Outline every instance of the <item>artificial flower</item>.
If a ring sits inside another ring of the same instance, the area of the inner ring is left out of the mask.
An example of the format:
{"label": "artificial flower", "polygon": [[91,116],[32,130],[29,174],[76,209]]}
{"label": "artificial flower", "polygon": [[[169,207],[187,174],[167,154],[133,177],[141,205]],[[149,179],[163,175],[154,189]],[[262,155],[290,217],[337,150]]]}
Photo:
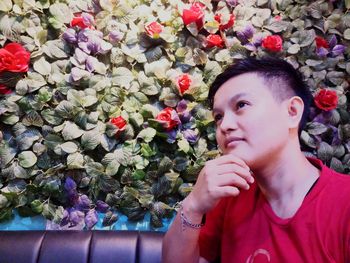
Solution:
{"label": "artificial flower", "polygon": [[10,43],[5,46],[5,47],[0,49],[0,72],[8,71],[11,72],[27,72],[28,70],[29,63],[30,59],[30,53],[21,45],[17,43]]}
{"label": "artificial flower", "polygon": [[176,83],[180,93],[182,95],[189,89],[192,82],[191,78],[189,74],[182,74],[176,79]]}
{"label": "artificial flower", "polygon": [[220,31],[226,30],[234,26],[235,18],[233,14],[230,14],[226,20],[224,24],[223,22],[223,18],[222,14],[216,14],[214,18],[220,25],[219,28]]}
{"label": "artificial flower", "polygon": [[315,95],[314,100],[315,104],[319,109],[323,110],[328,111],[332,110],[336,108],[338,103],[338,97],[336,91],[326,89],[322,89]]}
{"label": "artificial flower", "polygon": [[198,2],[194,3],[193,3],[189,9],[184,9],[183,12],[182,17],[183,21],[186,26],[192,23],[195,23],[197,27],[198,30],[202,28],[204,24],[204,13],[203,8],[204,10],[204,5]]}
{"label": "artificial flower", "polygon": [[262,46],[266,49],[273,52],[280,52],[282,49],[283,39],[278,35],[272,35],[265,37],[262,41]]}
{"label": "artificial flower", "polygon": [[166,129],[168,131],[173,129],[175,127],[181,123],[178,115],[174,109],[169,107],[168,107],[159,112],[157,116],[156,115],[156,120],[161,123],[165,130]]}
{"label": "artificial flower", "polygon": [[145,26],[145,30],[148,35],[153,38],[158,38],[160,33],[163,31],[163,26],[157,22],[155,21],[150,23],[146,25]]}
{"label": "artificial flower", "polygon": [[207,48],[217,47],[221,47],[220,48],[224,46],[224,44],[223,40],[220,35],[213,34],[209,34],[211,35],[208,35],[206,39],[207,41]]}

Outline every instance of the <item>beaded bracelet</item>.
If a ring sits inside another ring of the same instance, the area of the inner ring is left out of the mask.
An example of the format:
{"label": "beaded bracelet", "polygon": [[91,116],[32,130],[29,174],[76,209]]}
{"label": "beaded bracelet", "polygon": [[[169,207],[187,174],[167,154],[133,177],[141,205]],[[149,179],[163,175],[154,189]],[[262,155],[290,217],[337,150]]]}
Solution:
{"label": "beaded bracelet", "polygon": [[203,215],[201,223],[193,223],[185,216],[183,211],[182,202],[179,203],[180,207],[180,214],[182,229],[184,231],[186,226],[191,227],[189,228],[200,229],[203,225],[204,227],[206,216],[205,214]]}

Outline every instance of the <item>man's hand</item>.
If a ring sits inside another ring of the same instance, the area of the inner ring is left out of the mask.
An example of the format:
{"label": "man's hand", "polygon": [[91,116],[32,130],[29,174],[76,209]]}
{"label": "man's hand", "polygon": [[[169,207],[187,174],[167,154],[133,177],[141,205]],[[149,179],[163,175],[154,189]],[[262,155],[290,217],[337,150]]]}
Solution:
{"label": "man's hand", "polygon": [[245,162],[232,154],[228,154],[213,160],[207,161],[203,169],[201,170],[194,188],[190,194],[184,201],[183,206],[186,206],[187,210],[196,217],[204,214],[213,208],[221,198],[226,197],[239,195],[240,189],[249,190],[249,183],[253,183],[254,179],[250,172],[249,168]]}

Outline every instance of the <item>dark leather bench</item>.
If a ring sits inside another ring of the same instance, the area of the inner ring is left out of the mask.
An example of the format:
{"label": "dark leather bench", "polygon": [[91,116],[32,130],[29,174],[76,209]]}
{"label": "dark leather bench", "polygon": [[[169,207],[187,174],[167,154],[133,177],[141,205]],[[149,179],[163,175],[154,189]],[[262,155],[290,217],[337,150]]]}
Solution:
{"label": "dark leather bench", "polygon": [[164,233],[158,232],[116,231],[96,231],[0,231],[0,263],[156,263],[161,262],[161,252],[162,240]]}

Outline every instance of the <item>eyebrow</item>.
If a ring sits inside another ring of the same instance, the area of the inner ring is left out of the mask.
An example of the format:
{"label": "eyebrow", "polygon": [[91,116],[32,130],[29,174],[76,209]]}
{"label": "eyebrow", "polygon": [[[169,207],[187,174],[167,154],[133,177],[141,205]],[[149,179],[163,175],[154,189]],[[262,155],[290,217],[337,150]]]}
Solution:
{"label": "eyebrow", "polygon": [[[235,101],[236,101],[242,97],[249,95],[247,94],[249,93],[241,92],[243,93],[239,93],[233,96],[229,101],[230,105],[231,104]],[[220,108],[215,107],[214,106],[212,111],[213,113],[220,110],[218,109]]]}

